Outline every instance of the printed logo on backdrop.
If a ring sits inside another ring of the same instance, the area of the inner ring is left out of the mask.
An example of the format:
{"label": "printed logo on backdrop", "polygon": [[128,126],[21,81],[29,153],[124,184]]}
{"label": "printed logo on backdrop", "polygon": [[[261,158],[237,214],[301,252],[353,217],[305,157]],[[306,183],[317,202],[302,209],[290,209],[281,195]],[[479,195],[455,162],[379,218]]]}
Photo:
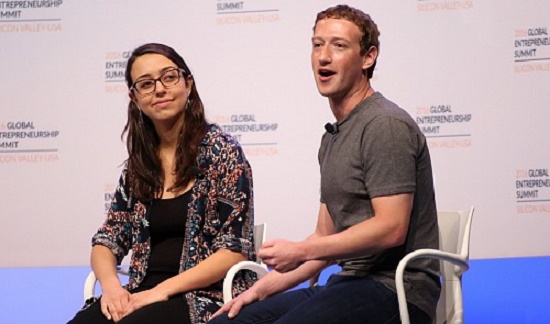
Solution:
{"label": "printed logo on backdrop", "polygon": [[212,121],[220,125],[223,131],[231,134],[241,145],[247,157],[254,156],[272,156],[278,154],[278,146],[277,139],[279,124],[275,122],[263,119],[258,114],[236,114],[232,115],[219,115],[212,117]]}
{"label": "printed logo on backdrop", "polygon": [[539,214],[543,213],[550,214],[550,186],[549,167],[544,167],[542,168],[528,169],[526,168],[516,169],[516,176],[515,183],[517,210],[517,214]]}
{"label": "printed logo on backdrop", "polygon": [[103,200],[104,208],[103,206],[103,211],[105,215],[107,214],[111,204],[111,202],[114,196],[116,185],[113,183],[106,183],[104,187]]}
{"label": "printed logo on backdrop", "polygon": [[42,0],[36,1],[0,1],[0,33],[18,33],[41,32],[58,32],[62,30],[61,17],[60,19],[59,10],[64,1],[60,0],[54,0],[50,1]]}
{"label": "printed logo on backdrop", "polygon": [[106,53],[105,60],[105,93],[119,93],[128,91],[125,81],[125,72],[128,60],[131,55],[131,51],[112,51]]}
{"label": "printed logo on backdrop", "polygon": [[280,21],[279,10],[274,4],[274,1],[258,0],[232,1],[219,0],[214,1],[216,16],[216,24],[221,25],[250,24],[271,23]]}
{"label": "printed logo on backdrop", "polygon": [[518,28],[515,30],[514,49],[513,53],[514,63],[514,72],[517,73],[540,72],[550,72],[550,39],[547,26],[533,26],[535,27],[523,28]]}
{"label": "printed logo on backdrop", "polygon": [[10,121],[6,122],[0,122],[0,164],[15,163],[30,163],[55,162],[59,160],[57,144],[60,134],[59,130],[42,128],[33,121]]}
{"label": "printed logo on backdrop", "polygon": [[417,10],[422,12],[429,11],[439,11],[460,10],[469,10],[473,8],[473,0],[440,0],[417,0]]}
{"label": "printed logo on backdrop", "polygon": [[438,104],[440,105],[422,106],[416,108],[416,122],[427,139],[428,143],[430,149],[445,148],[463,148],[472,146],[472,135],[470,131],[470,123],[472,119],[472,113],[464,112],[459,108],[455,107],[450,104]]}

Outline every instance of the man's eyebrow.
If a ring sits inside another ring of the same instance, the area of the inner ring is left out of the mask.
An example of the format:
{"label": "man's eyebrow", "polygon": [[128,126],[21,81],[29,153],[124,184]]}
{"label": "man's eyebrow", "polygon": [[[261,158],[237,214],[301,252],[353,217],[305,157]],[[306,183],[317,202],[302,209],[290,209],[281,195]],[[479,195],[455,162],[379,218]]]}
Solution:
{"label": "man's eyebrow", "polygon": [[335,36],[324,37],[320,36],[314,36],[310,39],[313,41],[314,40],[333,41],[342,41],[349,42],[351,41],[343,37]]}

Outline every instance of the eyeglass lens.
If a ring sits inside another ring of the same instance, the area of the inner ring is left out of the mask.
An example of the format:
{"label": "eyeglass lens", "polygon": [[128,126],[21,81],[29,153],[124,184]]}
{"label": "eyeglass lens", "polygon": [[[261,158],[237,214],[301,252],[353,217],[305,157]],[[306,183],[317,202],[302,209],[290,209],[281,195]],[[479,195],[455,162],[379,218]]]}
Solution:
{"label": "eyeglass lens", "polygon": [[141,94],[147,94],[155,91],[157,81],[160,81],[165,88],[169,88],[175,86],[179,82],[181,70],[176,68],[165,71],[159,78],[153,79],[146,79],[137,81],[134,85],[134,88]]}

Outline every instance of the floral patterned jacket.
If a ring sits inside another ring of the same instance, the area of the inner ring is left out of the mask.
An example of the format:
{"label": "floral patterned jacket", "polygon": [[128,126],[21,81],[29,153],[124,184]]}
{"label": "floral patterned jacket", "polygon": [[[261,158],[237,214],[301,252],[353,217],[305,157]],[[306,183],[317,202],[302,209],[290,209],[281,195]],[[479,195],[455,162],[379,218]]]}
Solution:
{"label": "floral patterned jacket", "polygon": [[[238,143],[229,135],[221,131],[219,127],[213,123],[202,141],[198,161],[200,172],[192,189],[192,196],[189,204],[182,257],[180,261],[180,272],[190,269],[220,249],[227,249],[240,252],[250,260],[255,260],[255,253],[253,235],[253,192],[251,168]],[[126,169],[124,169],[109,210],[106,220],[92,240],[92,245],[103,245],[111,249],[119,262],[132,250],[129,282],[126,288],[131,289],[138,287],[146,275],[150,251],[149,213],[151,207],[146,203],[133,200],[126,184]],[[186,293],[185,297],[189,306],[191,323],[206,323],[210,317],[223,303],[221,281],[208,287]],[[242,271],[235,277],[233,294],[240,294],[251,286],[257,277],[248,271]]]}

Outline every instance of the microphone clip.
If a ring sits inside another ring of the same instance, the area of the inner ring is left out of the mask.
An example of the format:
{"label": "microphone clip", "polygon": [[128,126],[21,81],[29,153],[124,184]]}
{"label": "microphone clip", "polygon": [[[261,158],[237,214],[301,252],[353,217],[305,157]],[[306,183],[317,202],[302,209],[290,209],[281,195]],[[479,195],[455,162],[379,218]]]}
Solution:
{"label": "microphone clip", "polygon": [[333,135],[337,134],[339,132],[338,125],[337,123],[333,124],[329,123],[326,123],[324,127],[327,132]]}

